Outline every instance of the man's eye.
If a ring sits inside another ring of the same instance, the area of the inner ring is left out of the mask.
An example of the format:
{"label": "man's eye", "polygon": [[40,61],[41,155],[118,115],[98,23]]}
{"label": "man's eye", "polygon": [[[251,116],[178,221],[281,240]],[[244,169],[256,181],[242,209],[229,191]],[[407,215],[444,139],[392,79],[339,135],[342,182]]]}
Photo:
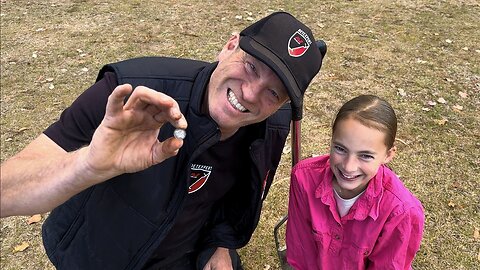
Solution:
{"label": "man's eye", "polygon": [[255,73],[256,75],[257,73],[257,71],[255,65],[250,62],[246,62],[246,64],[249,70]]}
{"label": "man's eye", "polygon": [[271,90],[269,90],[273,97],[274,96],[278,101],[279,98],[279,94],[278,96],[277,92],[274,92],[276,91],[269,89]]}

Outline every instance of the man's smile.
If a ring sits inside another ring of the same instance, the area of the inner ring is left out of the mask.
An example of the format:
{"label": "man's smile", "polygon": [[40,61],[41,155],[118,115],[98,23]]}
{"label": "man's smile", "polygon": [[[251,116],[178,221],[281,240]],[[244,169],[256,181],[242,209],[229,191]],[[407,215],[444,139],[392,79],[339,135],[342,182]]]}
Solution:
{"label": "man's smile", "polygon": [[236,109],[241,112],[248,112],[248,111],[243,105],[238,102],[237,98],[231,89],[229,88],[227,91],[227,96],[230,104]]}

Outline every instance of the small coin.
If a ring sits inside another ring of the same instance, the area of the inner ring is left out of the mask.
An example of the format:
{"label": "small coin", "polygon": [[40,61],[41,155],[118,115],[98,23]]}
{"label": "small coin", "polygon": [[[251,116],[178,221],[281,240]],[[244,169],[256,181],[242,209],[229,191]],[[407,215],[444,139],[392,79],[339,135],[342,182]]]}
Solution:
{"label": "small coin", "polygon": [[184,140],[186,136],[186,131],[183,129],[175,129],[173,134],[175,138]]}

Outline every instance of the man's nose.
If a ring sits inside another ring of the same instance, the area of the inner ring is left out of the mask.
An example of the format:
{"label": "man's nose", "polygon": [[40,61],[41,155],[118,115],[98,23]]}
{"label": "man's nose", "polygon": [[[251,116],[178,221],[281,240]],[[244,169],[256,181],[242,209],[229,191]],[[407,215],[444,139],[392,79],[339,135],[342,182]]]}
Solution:
{"label": "man's nose", "polygon": [[242,85],[243,97],[244,100],[250,103],[254,103],[258,101],[259,100],[261,96],[261,92],[263,88],[263,87],[262,83],[257,80],[253,81],[248,81],[246,82]]}

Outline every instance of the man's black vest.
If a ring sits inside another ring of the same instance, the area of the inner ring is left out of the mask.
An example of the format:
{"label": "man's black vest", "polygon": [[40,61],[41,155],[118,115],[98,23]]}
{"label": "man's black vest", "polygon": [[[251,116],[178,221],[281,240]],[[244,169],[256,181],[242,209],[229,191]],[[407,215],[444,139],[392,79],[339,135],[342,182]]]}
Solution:
{"label": "man's black vest", "polygon": [[[187,137],[178,155],[140,172],[121,175],[83,191],[52,211],[43,226],[43,239],[45,248],[50,259],[58,269],[140,269],[171,228],[186,196],[190,164],[196,157],[220,139],[220,134],[216,123],[208,116],[201,113],[201,104],[210,76],[216,65],[198,61],[167,58],[148,57],[129,60],[105,66],[100,72],[98,79],[102,79],[104,72],[114,71],[119,84],[129,83],[134,86],[143,85],[170,95],[177,101],[188,122]],[[232,248],[240,248],[248,242],[258,222],[262,203],[271,183],[281,157],[283,147],[288,134],[291,111],[287,104],[275,114],[266,120],[250,127],[258,138],[250,145],[250,160],[245,160],[246,169],[250,171],[251,179],[228,194],[213,218],[211,230],[202,237],[204,247],[217,246]],[[173,127],[167,123],[161,129],[158,139],[163,140],[172,136]]]}

